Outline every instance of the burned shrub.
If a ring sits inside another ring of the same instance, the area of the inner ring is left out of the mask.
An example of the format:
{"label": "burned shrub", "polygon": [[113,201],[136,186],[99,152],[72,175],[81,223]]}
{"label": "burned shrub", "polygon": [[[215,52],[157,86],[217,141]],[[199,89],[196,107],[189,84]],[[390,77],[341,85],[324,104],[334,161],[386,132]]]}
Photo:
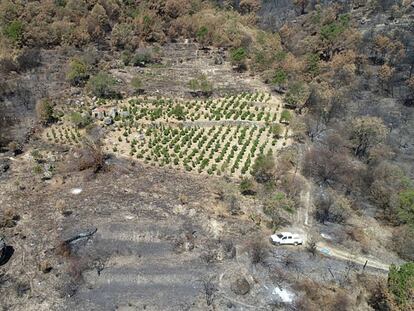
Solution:
{"label": "burned shrub", "polygon": [[96,173],[104,167],[105,157],[101,147],[99,143],[93,142],[91,140],[85,139],[82,146],[78,151],[79,155],[78,168],[81,171],[85,170],[90,169],[95,173]]}
{"label": "burned shrub", "polygon": [[231,215],[236,215],[240,214],[240,205],[236,197],[234,196],[230,196],[230,197],[227,201],[227,206],[228,210]]}
{"label": "burned shrub", "polygon": [[25,49],[17,58],[16,60],[18,64],[20,72],[21,71],[25,71],[30,70],[37,67],[41,65],[41,59],[40,50],[38,49]]}
{"label": "burned shrub", "polygon": [[0,60],[0,73],[6,75],[10,73],[11,72],[16,71],[18,70],[17,66],[14,61],[10,58],[3,58],[1,59]]}
{"label": "burned shrub", "polygon": [[255,265],[260,264],[266,265],[266,260],[268,257],[268,249],[266,245],[263,242],[259,241],[255,241],[251,243],[250,243],[248,247],[249,249],[249,253],[251,261],[251,263]]}
{"label": "burned shrub", "polygon": [[338,196],[330,192],[320,194],[316,201],[315,219],[319,222],[323,224],[326,222],[339,223],[345,223],[348,217],[349,217],[350,205],[349,201],[345,198],[341,196]]}

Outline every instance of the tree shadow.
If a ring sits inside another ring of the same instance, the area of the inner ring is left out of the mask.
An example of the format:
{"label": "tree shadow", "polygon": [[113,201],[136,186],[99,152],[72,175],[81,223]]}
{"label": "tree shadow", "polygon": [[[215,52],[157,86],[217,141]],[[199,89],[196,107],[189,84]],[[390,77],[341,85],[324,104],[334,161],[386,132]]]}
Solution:
{"label": "tree shadow", "polygon": [[0,266],[1,266],[7,263],[10,259],[14,253],[14,248],[11,246],[6,246],[1,257],[0,258]]}

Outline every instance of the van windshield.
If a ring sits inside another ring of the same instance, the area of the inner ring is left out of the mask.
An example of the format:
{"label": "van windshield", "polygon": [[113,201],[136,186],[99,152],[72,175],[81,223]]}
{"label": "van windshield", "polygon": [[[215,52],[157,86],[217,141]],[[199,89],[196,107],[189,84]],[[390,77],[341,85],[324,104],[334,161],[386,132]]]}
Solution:
{"label": "van windshield", "polygon": [[278,238],[282,238],[284,236],[281,234],[277,234],[277,235]]}

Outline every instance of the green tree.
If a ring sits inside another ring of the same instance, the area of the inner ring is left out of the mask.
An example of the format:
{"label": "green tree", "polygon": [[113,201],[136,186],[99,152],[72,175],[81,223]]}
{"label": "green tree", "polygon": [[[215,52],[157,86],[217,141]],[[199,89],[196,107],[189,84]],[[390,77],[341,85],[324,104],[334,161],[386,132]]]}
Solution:
{"label": "green tree", "polygon": [[414,304],[414,262],[409,262],[400,266],[392,265],[390,267],[388,278],[388,287],[390,291],[393,295],[395,299],[398,304],[402,309],[407,310],[405,307],[413,306]]}
{"label": "green tree", "polygon": [[37,103],[35,108],[38,121],[42,124],[45,125],[52,122],[54,120],[53,113],[53,108],[49,101],[47,100],[42,100]]}
{"label": "green tree", "polygon": [[351,124],[351,140],[354,145],[354,154],[360,158],[366,157],[372,147],[384,141],[387,135],[387,128],[381,119],[376,117],[363,116],[355,119]]}
{"label": "green tree", "polygon": [[287,93],[286,93],[284,98],[286,102],[287,105],[292,108],[301,108],[306,102],[309,97],[310,93],[309,88],[305,83],[301,82],[295,82],[291,84],[290,83]]}
{"label": "green tree", "polygon": [[266,155],[262,154],[259,155],[256,159],[254,164],[253,165],[252,170],[252,174],[257,182],[261,183],[265,183],[269,181],[273,178],[275,169],[275,163],[272,151],[270,149],[269,151]]}
{"label": "green tree", "polygon": [[344,15],[340,15],[338,19],[330,23],[323,26],[322,27],[320,31],[320,35],[322,39],[331,43],[332,43],[340,38],[338,37],[346,30],[349,25],[350,18],[349,15],[345,14]]}
{"label": "green tree", "polygon": [[86,63],[78,58],[75,58],[70,61],[69,65],[69,69],[66,75],[67,80],[74,86],[78,86],[82,85],[89,79],[89,75]]}
{"label": "green tree", "polygon": [[83,128],[89,125],[92,121],[91,117],[88,115],[84,115],[78,112],[74,112],[70,114],[70,121],[78,128]]}
{"label": "green tree", "polygon": [[414,188],[411,188],[400,192],[399,196],[400,206],[398,210],[398,216],[401,221],[414,229]]}
{"label": "green tree", "polygon": [[116,89],[117,81],[113,76],[105,72],[101,72],[94,76],[88,81],[87,86],[88,90],[94,95],[101,98],[119,98],[120,96]]}
{"label": "green tree", "polygon": [[317,76],[318,75],[320,70],[319,65],[319,63],[320,59],[318,54],[314,53],[307,55],[307,72],[313,77]]}

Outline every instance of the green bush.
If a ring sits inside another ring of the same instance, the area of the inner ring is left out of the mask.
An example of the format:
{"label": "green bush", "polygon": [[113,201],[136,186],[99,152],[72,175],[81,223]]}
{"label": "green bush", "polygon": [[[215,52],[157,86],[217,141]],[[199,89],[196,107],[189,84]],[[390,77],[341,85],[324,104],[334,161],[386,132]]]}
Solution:
{"label": "green bush", "polygon": [[320,58],[318,54],[312,53],[307,56],[307,72],[313,76],[314,77],[318,75],[320,71],[319,64]]}
{"label": "green bush", "polygon": [[297,108],[300,107],[305,104],[306,101],[309,95],[309,89],[307,85],[302,82],[295,82],[290,85],[284,99],[289,106],[293,108]]}
{"label": "green bush", "polygon": [[36,114],[39,121],[41,123],[45,125],[54,121],[53,108],[49,101],[47,100],[41,100],[43,101],[39,101],[36,105]]}
{"label": "green bush", "polygon": [[89,78],[89,74],[87,69],[87,65],[81,60],[77,58],[75,58],[71,60],[69,65],[69,69],[66,75],[67,80],[73,85],[75,86],[79,86],[84,84]]}
{"label": "green bush", "polygon": [[20,43],[23,37],[24,29],[23,23],[19,20],[12,20],[4,29],[4,35],[14,43],[18,44],[19,43]]}
{"label": "green bush", "polygon": [[131,61],[130,61],[133,66],[144,66],[147,64],[151,63],[153,60],[153,59],[152,55],[148,52],[138,52],[140,53],[136,53],[131,59]]}
{"label": "green bush", "polygon": [[143,84],[141,79],[140,78],[136,76],[131,81],[131,85],[134,90],[135,95],[136,94],[138,94],[142,93],[143,89],[142,88]]}
{"label": "green bush", "polygon": [[[274,138],[280,138],[282,135],[283,130],[281,125],[277,124],[273,125],[272,125],[270,129],[270,133],[272,134]],[[283,116],[283,111],[282,114]]]}
{"label": "green bush", "polygon": [[188,86],[189,84],[190,89],[195,92],[200,91],[206,94],[209,93],[211,93],[213,90],[213,84],[208,80],[206,75],[204,74],[202,74],[197,77],[197,78],[190,80]]}
{"label": "green bush", "polygon": [[340,34],[341,34],[346,30],[349,25],[350,18],[349,15],[345,14],[339,17],[336,21],[332,22],[321,27],[320,34],[321,38],[329,42],[333,42],[337,40]]}
{"label": "green bush", "polygon": [[414,262],[408,262],[398,267],[391,264],[388,277],[388,287],[390,291],[394,296],[396,301],[401,308],[405,310],[405,306],[406,307],[412,306],[413,300],[412,293],[414,286]]}
{"label": "green bush", "polygon": [[197,40],[200,42],[204,42],[204,41],[207,36],[208,32],[208,28],[204,26],[200,27],[198,31],[196,33]]}
{"label": "green bush", "polygon": [[70,120],[76,128],[83,128],[87,126],[92,123],[92,119],[89,115],[85,114],[82,114],[78,112],[72,112],[70,115]]}
{"label": "green bush", "polygon": [[401,222],[402,222],[414,229],[414,189],[408,189],[403,191],[399,194],[399,198],[400,204],[398,211],[398,216]]}
{"label": "green bush", "polygon": [[241,47],[238,48],[231,51],[231,61],[234,63],[238,64],[244,61],[247,57],[247,52],[245,48]]}
{"label": "green bush", "polygon": [[280,85],[285,83],[287,80],[287,75],[285,71],[283,69],[279,68],[280,69],[277,69],[274,75],[272,80],[271,81],[272,84]]}
{"label": "green bush", "polygon": [[256,188],[253,180],[249,178],[245,178],[241,181],[240,186],[240,192],[244,195],[252,195],[256,194]]}
{"label": "green bush", "polygon": [[257,182],[261,183],[265,183],[269,181],[273,178],[275,167],[275,163],[273,155],[270,149],[269,151],[266,155],[260,154],[256,159],[254,164],[252,168],[252,174]]}
{"label": "green bush", "polygon": [[120,94],[116,90],[117,81],[113,76],[109,74],[104,72],[100,72],[89,80],[87,86],[88,90],[95,96],[102,98],[120,98]]}
{"label": "green bush", "polygon": [[287,110],[283,110],[281,114],[281,122],[285,122],[289,123],[291,121],[292,117],[291,112]]}

